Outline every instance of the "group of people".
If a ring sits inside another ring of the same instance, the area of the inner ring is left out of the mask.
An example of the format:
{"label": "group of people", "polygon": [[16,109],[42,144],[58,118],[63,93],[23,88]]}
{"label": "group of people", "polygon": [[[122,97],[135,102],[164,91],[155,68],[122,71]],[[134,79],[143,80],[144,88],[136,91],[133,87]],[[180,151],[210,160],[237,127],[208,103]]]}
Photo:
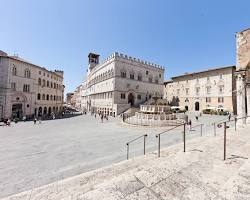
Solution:
{"label": "group of people", "polygon": [[108,120],[108,115],[103,113],[104,112],[98,111],[100,112],[95,113],[97,112],[91,112],[92,117],[94,114],[95,120],[97,117],[97,115],[100,117],[102,124],[105,119],[106,119],[107,122]]}

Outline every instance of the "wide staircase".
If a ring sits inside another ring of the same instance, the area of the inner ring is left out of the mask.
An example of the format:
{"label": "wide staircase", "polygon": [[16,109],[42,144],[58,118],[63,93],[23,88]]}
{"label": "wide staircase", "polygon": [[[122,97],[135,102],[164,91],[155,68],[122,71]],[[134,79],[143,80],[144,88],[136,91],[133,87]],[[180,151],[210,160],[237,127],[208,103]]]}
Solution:
{"label": "wide staircase", "polygon": [[250,199],[250,126],[235,131],[233,127],[227,129],[226,136],[226,160],[224,160],[224,131],[223,127],[217,129],[216,136],[212,135],[195,138],[186,142],[185,151],[183,153],[183,144],[178,144],[161,150],[160,158],[156,152],[152,152],[145,155],[115,164],[93,171],[76,176],[50,184],[45,186],[21,193],[5,199],[12,200],[22,199],[23,200],[49,199],[58,200],[64,199],[77,200],[98,200],[102,199],[113,200],[127,200],[138,199],[142,200],[183,199],[201,200],[212,199],[216,200],[223,199],[234,199],[245,200]]}

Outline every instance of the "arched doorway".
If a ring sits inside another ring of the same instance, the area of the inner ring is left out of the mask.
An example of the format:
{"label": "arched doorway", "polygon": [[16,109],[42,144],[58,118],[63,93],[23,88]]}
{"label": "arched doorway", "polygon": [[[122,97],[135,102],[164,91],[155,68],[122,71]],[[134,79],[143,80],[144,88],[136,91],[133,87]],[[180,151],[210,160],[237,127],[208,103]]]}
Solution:
{"label": "arched doorway", "polygon": [[185,106],[185,110],[188,111],[188,106]]}
{"label": "arched doorway", "polygon": [[48,112],[48,116],[51,116],[51,107],[49,107]]}
{"label": "arched doorway", "polygon": [[42,107],[39,107],[38,112],[38,116],[42,116]]}
{"label": "arched doorway", "polygon": [[12,117],[14,118],[18,118],[18,119],[22,118],[23,112],[22,104],[13,104],[12,107]]}
{"label": "arched doorway", "polygon": [[131,93],[129,93],[128,98],[128,105],[129,103],[132,107],[134,104],[134,95]]}
{"label": "arched doorway", "polygon": [[199,111],[200,109],[199,102],[195,102],[195,111]]}
{"label": "arched doorway", "polygon": [[44,107],[44,115],[48,114],[47,113],[47,107]]}

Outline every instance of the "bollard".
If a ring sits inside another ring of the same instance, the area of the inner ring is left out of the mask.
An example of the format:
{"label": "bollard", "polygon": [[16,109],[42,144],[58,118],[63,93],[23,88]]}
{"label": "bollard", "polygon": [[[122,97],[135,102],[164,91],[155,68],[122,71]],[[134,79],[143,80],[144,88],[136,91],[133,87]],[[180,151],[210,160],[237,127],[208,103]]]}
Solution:
{"label": "bollard", "polygon": [[184,129],[183,136],[184,148],[184,152],[186,152],[186,132],[185,128],[186,124],[184,122]]}
{"label": "bollard", "polygon": [[216,136],[216,125],[217,124],[213,123],[214,127],[214,136]]}
{"label": "bollard", "polygon": [[236,116],[234,122],[235,120],[235,132],[236,130],[237,119]]}
{"label": "bollard", "polygon": [[144,156],[146,153],[146,140],[147,134],[145,134],[144,137]]}
{"label": "bollard", "polygon": [[203,124],[201,124],[201,138],[202,136],[202,128]]}
{"label": "bollard", "polygon": [[158,137],[158,157],[160,157],[160,134],[156,137]]}
{"label": "bollard", "polygon": [[129,158],[129,143],[127,143],[127,161]]}

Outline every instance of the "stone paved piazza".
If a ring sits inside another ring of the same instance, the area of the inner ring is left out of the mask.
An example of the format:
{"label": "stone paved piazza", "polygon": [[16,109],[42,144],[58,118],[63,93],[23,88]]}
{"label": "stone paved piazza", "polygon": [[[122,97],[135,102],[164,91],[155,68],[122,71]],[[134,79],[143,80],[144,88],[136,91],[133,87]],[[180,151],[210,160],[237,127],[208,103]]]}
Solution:
{"label": "stone paved piazza", "polygon": [[[119,119],[110,118],[108,122],[101,123],[99,119],[95,119],[94,116],[86,115],[76,117],[66,119],[50,121],[45,121],[40,125],[35,125],[31,122],[21,123],[15,124],[11,127],[0,127],[0,133],[1,137],[0,144],[0,198],[4,197],[47,184],[54,182],[117,162],[122,161],[126,159],[126,143],[127,141],[145,133],[149,134],[147,141],[147,152],[156,150],[157,144],[155,134],[165,129],[162,128],[135,127],[121,124]],[[181,138],[180,129],[168,135],[162,136],[162,147],[164,147],[180,142]],[[211,122],[226,117],[214,116],[204,116],[200,120],[200,122],[205,122],[204,135],[206,130],[212,130],[206,127],[211,126]],[[131,144],[131,157],[137,155],[142,155],[143,151],[141,142],[135,144]],[[189,138],[199,136],[199,131],[194,131],[189,134]],[[128,170],[124,167],[123,172]],[[149,155],[154,157],[156,155]]]}

